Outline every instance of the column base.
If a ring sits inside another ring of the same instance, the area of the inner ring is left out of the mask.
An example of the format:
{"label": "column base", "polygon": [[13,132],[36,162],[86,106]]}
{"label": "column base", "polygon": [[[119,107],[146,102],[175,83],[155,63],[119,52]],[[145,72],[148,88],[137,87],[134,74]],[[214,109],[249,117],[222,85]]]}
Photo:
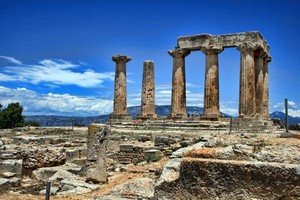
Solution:
{"label": "column base", "polygon": [[180,119],[184,119],[188,118],[187,114],[177,114],[172,113],[166,118],[176,120],[178,119],[179,121]]}
{"label": "column base", "polygon": [[158,118],[157,114],[154,114],[142,115],[141,114],[137,116],[136,119],[138,120],[142,120],[157,119]]}
{"label": "column base", "polygon": [[219,114],[205,114],[201,116],[200,115],[200,119],[209,120],[214,121],[218,121],[220,119],[221,115]]}
{"label": "column base", "polygon": [[119,123],[128,122],[132,122],[132,117],[128,114],[111,114],[109,118],[109,122],[112,123]]}

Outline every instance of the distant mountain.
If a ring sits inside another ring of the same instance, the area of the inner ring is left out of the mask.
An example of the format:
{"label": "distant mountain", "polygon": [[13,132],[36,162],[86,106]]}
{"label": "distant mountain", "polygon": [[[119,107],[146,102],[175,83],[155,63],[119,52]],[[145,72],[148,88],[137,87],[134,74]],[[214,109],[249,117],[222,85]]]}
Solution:
{"label": "distant mountain", "polygon": [[34,121],[38,122],[40,126],[70,126],[74,125],[79,126],[88,126],[89,124],[94,122],[103,123],[107,122],[109,115],[96,116],[82,117],[71,117],[65,116],[39,115],[35,115],[31,116],[25,116],[25,121]]}
{"label": "distant mountain", "polygon": [[[108,121],[109,115],[94,116],[84,117],[78,117],[58,116],[54,116],[48,115],[50,116],[42,115],[35,115],[33,116],[25,116],[25,121],[34,121],[38,122],[41,126],[70,126],[72,125],[87,126],[91,123],[105,123]],[[156,112],[158,116],[168,116],[172,107],[169,105],[164,105],[158,106],[157,104],[156,108]],[[132,107],[128,107],[128,112],[132,117],[134,120],[140,112],[141,107],[139,106],[130,106]],[[202,108],[195,106],[188,106],[187,109],[187,113],[190,114],[194,114],[199,115],[203,113],[203,108]],[[281,112],[276,111],[269,115],[272,119],[276,118],[284,121],[285,117],[285,114]],[[289,116],[289,124],[292,125],[300,123],[300,117],[295,117]],[[224,113],[221,114],[226,117],[231,117],[231,116]]]}
{"label": "distant mountain", "polygon": [[[270,114],[271,119],[279,119],[283,121],[285,120],[285,113],[278,111],[276,111]],[[300,124],[300,117],[296,117],[288,116],[288,123],[289,125],[293,125]]]}
{"label": "distant mountain", "polygon": [[[73,117],[63,116],[43,115],[35,115],[31,116],[25,116],[25,121],[34,121],[38,122],[41,126],[70,126],[74,125],[87,126],[91,123],[105,123],[108,121],[109,115],[94,116],[82,117]],[[164,105],[160,106],[156,106],[156,112],[158,116],[165,116],[169,115],[171,109],[171,105]],[[139,106],[132,106],[127,108],[128,112],[132,117],[134,120],[140,113],[141,107]],[[203,108],[201,108],[193,106],[188,106],[186,111],[190,114],[199,114],[203,113]]]}

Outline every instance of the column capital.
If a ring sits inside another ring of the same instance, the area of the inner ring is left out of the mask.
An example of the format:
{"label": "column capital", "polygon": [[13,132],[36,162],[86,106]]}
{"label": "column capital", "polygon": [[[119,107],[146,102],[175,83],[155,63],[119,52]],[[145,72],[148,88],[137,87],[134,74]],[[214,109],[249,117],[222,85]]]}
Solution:
{"label": "column capital", "polygon": [[254,51],[259,48],[258,47],[258,46],[252,43],[243,43],[238,45],[237,44],[237,49],[242,52],[245,52],[250,50]]}
{"label": "column capital", "polygon": [[112,56],[112,60],[117,63],[126,63],[130,61],[131,59],[131,57],[130,56],[122,55],[114,55],[116,56]]}
{"label": "column capital", "polygon": [[223,51],[223,47],[219,46],[212,46],[208,47],[205,47],[200,50],[207,55],[218,54],[222,52]]}
{"label": "column capital", "polygon": [[167,51],[169,52],[167,53],[173,57],[173,58],[177,58],[181,57],[183,58],[190,54],[190,51],[183,49],[178,48],[176,49]]}
{"label": "column capital", "polygon": [[265,63],[267,63],[271,62],[272,58],[270,56],[266,55],[263,59],[264,64]]}

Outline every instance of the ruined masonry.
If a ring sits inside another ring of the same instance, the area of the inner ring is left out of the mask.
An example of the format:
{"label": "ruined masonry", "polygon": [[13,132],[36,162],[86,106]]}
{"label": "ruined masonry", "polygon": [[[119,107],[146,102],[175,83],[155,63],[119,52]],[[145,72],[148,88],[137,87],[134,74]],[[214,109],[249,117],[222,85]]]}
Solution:
{"label": "ruined masonry", "polygon": [[126,63],[130,61],[132,59],[128,56],[124,55],[117,55],[112,57],[112,60],[116,63],[115,72],[114,93],[114,101],[113,112],[110,117],[110,121],[115,121],[122,120],[122,121],[126,120],[130,121],[131,119],[127,112],[127,103],[126,82]]}
{"label": "ruined masonry", "polygon": [[141,112],[139,116],[137,117],[140,119],[152,119],[158,117],[155,113],[155,92],[154,73],[154,62],[150,60],[148,60],[144,62],[143,71],[142,92],[141,99]]}
{"label": "ruined masonry", "polygon": [[[168,117],[171,119],[187,119],[186,102],[186,87],[185,64],[185,58],[193,51],[202,51],[206,56],[204,94],[204,112],[200,119],[216,120],[220,120],[219,72],[218,56],[225,48],[236,47],[241,53],[240,59],[239,108],[239,118],[241,121],[246,120],[269,120],[269,105],[268,64],[271,60],[269,52],[270,47],[259,32],[244,32],[240,33],[221,35],[212,35],[208,34],[187,36],[179,37],[177,41],[177,48],[167,51],[173,59],[172,87],[171,112]],[[126,63],[131,60],[129,56],[120,55],[112,57],[116,64],[114,110],[111,116],[111,123],[114,119],[127,120],[131,119],[127,113],[126,107],[127,103],[126,90]],[[155,95],[154,70],[153,61],[145,61],[144,64],[142,94],[140,119],[153,119],[157,118],[155,111]]]}

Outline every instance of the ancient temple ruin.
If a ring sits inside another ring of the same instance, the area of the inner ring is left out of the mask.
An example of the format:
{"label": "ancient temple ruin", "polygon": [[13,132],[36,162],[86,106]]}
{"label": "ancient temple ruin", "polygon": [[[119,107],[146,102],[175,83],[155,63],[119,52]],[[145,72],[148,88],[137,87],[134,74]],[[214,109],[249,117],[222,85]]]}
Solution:
{"label": "ancient temple ruin", "polygon": [[[219,97],[219,72],[218,55],[226,48],[235,47],[241,52],[240,61],[239,119],[258,119],[269,120],[269,102],[268,69],[268,64],[271,60],[269,51],[270,47],[259,32],[244,32],[235,34],[215,35],[206,34],[178,37],[176,48],[167,52],[173,57],[172,91],[171,108],[171,112],[168,117],[170,119],[187,119],[186,102],[186,87],[185,64],[185,58],[193,51],[201,51],[206,55],[205,74],[204,99],[204,112],[200,119],[219,120],[221,116],[220,112]],[[114,98],[114,109],[111,119],[129,119],[126,109],[126,63],[131,59],[127,56],[114,56],[113,59],[116,63],[115,95]],[[146,62],[144,65],[142,93],[142,111],[140,116],[148,119],[152,119],[156,118],[155,110],[154,77],[154,73],[153,62]]]}

